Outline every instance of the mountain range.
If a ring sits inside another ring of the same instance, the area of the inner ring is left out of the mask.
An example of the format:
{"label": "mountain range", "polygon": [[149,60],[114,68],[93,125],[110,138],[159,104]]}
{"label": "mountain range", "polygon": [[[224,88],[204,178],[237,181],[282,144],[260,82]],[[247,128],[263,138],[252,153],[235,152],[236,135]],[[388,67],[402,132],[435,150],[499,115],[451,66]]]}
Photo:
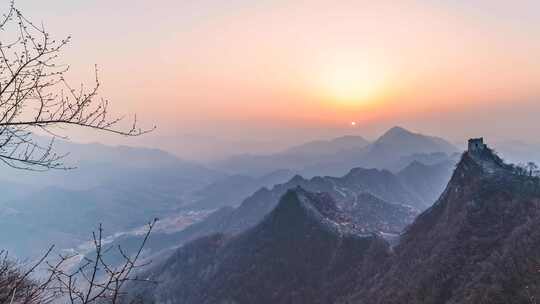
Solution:
{"label": "mountain range", "polygon": [[218,180],[225,178],[226,174],[178,158],[162,150],[119,146],[109,146],[98,144],[82,144],[59,141],[56,146],[58,153],[72,152],[64,159],[65,165],[77,168],[70,170],[53,170],[45,172],[18,171],[8,168],[0,171],[0,188],[3,194],[0,200],[0,229],[11,232],[0,236],[2,248],[21,258],[33,257],[52,244],[56,244],[58,248],[70,248],[87,240],[92,230],[101,222],[111,234],[139,227],[154,217],[161,217],[174,213],[192,203],[192,193]]}
{"label": "mountain range", "polygon": [[[282,162],[270,163],[263,174],[238,174],[182,160],[162,150],[97,144],[86,144],[58,141],[56,147],[59,154],[71,152],[65,159],[66,165],[77,167],[71,171],[19,172],[15,175],[4,169],[0,175],[4,195],[0,199],[0,228],[13,232],[0,238],[6,249],[22,258],[36,255],[53,242],[60,248],[73,248],[86,241],[91,230],[102,222],[109,235],[122,235],[118,241],[129,246],[137,239],[130,232],[156,216],[172,226],[155,233],[154,238],[157,251],[174,248],[190,240],[215,232],[238,233],[256,224],[275,207],[280,197],[289,189],[301,185],[312,191],[331,191],[336,198],[339,192],[331,189],[331,182],[346,183],[339,187],[352,188],[349,181],[327,178],[312,178],[316,172],[349,172],[352,163],[358,163],[370,149],[379,146],[398,147],[401,135],[418,139],[419,149],[409,148],[405,153],[395,152],[395,173],[378,170],[354,170],[364,176],[361,187],[352,191],[367,191],[378,199],[393,203],[412,205],[418,210],[427,209],[441,190],[452,169],[454,160],[444,152],[433,151],[452,149],[435,138],[412,133],[395,127],[373,144],[358,136],[346,136],[330,140],[315,141],[292,147],[278,155],[290,155],[287,169],[280,169]],[[302,164],[302,159],[309,159],[309,165],[301,170],[307,178],[298,177],[287,183],[297,172],[293,164]],[[413,169],[407,167],[415,161],[417,166],[426,165],[412,173]],[[182,231],[187,223],[195,220],[196,224]],[[23,242],[20,235],[27,235],[31,239]],[[208,213],[219,210],[204,220]],[[366,167],[377,167],[375,162]]]}
{"label": "mountain range", "polygon": [[[374,142],[369,142],[362,137],[354,136],[349,136],[327,141],[312,142],[277,153],[269,155],[241,155],[229,158],[214,164],[215,168],[227,172],[233,172],[238,174],[259,175],[278,169],[289,169],[307,177],[328,175],[335,176],[343,175],[351,169],[357,167],[399,170],[415,159],[424,159],[431,155],[442,155],[447,159],[459,150],[451,144],[441,138],[414,133],[400,127],[394,127],[386,132]],[[408,163],[404,163],[404,159],[408,159]]]}
{"label": "mountain range", "polygon": [[[147,278],[164,283],[156,286],[142,285],[135,285],[138,294],[143,296],[143,301],[154,302],[187,303],[324,303],[331,297],[332,285],[342,282],[346,283],[354,269],[369,272],[372,267],[372,259],[384,259],[386,252],[385,242],[381,237],[369,232],[377,231],[375,227],[387,225],[385,218],[362,219],[362,225],[370,228],[366,230],[355,225],[354,220],[348,213],[342,211],[328,194],[316,194],[297,188],[286,193],[276,208],[257,226],[235,237],[230,237],[220,234],[204,237],[184,246],[162,264],[143,274]],[[362,213],[367,214],[366,209]]]}
{"label": "mountain range", "polygon": [[362,303],[533,303],[539,294],[540,234],[536,228],[540,221],[540,179],[516,173],[511,166],[505,165],[489,149],[481,153],[465,153],[445,192],[434,206],[424,213],[409,227],[391,256],[381,267],[379,277],[373,277],[345,302]]}
{"label": "mountain range", "polygon": [[[354,303],[365,304],[424,303],[428,304],[447,303],[534,303],[540,294],[540,233],[537,228],[540,223],[540,178],[526,174],[505,163],[486,146],[482,151],[471,151],[464,153],[447,186],[436,203],[418,216],[397,239],[385,236],[381,223],[392,223],[389,211],[381,212],[382,216],[360,218],[337,201],[335,194],[308,192],[304,187],[286,191],[275,208],[256,225],[238,234],[217,234],[201,238],[187,244],[174,252],[168,259],[146,271],[144,276],[167,283],[150,288],[134,284],[130,290],[150,302],[184,303]],[[361,210],[360,215],[372,214],[369,208]],[[360,229],[359,222],[365,223],[367,229]]]}
{"label": "mountain range", "polygon": [[[314,193],[327,193],[342,210],[349,212],[358,218],[364,218],[364,210],[369,216],[388,220],[386,226],[380,226],[378,231],[394,236],[400,233],[414,218],[420,211],[429,207],[434,200],[429,199],[439,196],[442,192],[452,173],[454,164],[447,163],[434,165],[412,165],[396,175],[386,170],[355,168],[342,177],[315,177],[307,179],[299,175],[295,176],[287,182],[270,188],[263,187],[245,199],[235,208],[225,207],[218,210],[203,220],[177,232],[171,233],[154,233],[148,243],[146,252],[150,255],[167,255],[174,249],[192,240],[216,233],[231,235],[236,235],[244,232],[255,226],[277,206],[281,197],[291,189],[301,188]],[[141,240],[141,236],[127,235],[117,239],[112,245],[134,250]]]}

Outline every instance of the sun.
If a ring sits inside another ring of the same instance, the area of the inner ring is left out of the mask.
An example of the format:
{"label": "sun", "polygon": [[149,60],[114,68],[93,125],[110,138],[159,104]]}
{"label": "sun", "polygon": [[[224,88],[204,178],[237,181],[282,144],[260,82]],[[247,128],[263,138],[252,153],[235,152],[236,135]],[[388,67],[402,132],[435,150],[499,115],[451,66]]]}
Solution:
{"label": "sun", "polygon": [[343,56],[329,60],[327,64],[321,69],[321,76],[320,89],[325,99],[333,103],[337,104],[353,106],[359,106],[371,104],[385,93],[388,83],[388,79],[385,66],[367,58],[356,58],[352,56]]}
{"label": "sun", "polygon": [[340,67],[342,68],[337,68],[326,75],[325,86],[327,96],[336,102],[350,104],[365,104],[373,100],[382,91],[382,82],[379,75],[360,69],[348,67]]}

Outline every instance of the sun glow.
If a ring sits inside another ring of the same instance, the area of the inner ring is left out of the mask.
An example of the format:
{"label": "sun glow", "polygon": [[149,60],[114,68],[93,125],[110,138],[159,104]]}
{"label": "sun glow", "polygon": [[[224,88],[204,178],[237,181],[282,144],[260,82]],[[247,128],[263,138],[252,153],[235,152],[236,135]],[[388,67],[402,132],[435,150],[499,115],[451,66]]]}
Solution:
{"label": "sun glow", "polygon": [[333,103],[350,106],[362,106],[370,104],[374,102],[382,96],[388,88],[388,79],[385,67],[365,58],[356,58],[353,56],[344,56],[340,58],[332,60],[328,60],[328,64],[322,70],[320,88],[325,99]]}
{"label": "sun glow", "polygon": [[369,103],[379,96],[383,88],[383,82],[380,76],[370,72],[352,68],[337,68],[328,74],[327,73],[325,84],[326,95],[331,99],[336,102],[354,105],[361,105]]}

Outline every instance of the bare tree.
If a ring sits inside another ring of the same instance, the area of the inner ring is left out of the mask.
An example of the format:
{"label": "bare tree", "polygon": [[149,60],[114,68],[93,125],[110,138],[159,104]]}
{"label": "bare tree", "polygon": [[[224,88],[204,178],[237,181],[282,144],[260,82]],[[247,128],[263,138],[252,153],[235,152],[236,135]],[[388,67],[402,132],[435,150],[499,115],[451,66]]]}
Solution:
{"label": "bare tree", "polygon": [[[110,117],[107,100],[99,97],[98,91],[100,86],[97,67],[95,82],[91,87],[80,86],[76,89],[69,84],[64,76],[70,67],[57,62],[65,46],[69,44],[71,37],[55,41],[42,25],[35,24],[25,17],[12,0],[7,13],[0,18],[0,32],[2,36],[0,43],[0,161],[12,167],[33,170],[66,169],[62,161],[65,155],[56,154],[54,150],[54,138],[62,135],[56,133],[60,127],[75,126],[94,129],[124,136],[135,136],[143,134],[153,129],[139,129],[135,115],[130,126],[124,129],[117,127],[124,117]],[[51,135],[53,139],[46,144],[39,143],[34,136],[38,130]]]}
{"label": "bare tree", "polygon": [[[103,239],[103,230],[100,224],[97,233],[93,233],[94,251],[89,255],[85,255],[81,263],[72,269],[70,266],[79,255],[60,255],[54,262],[50,261],[54,246],[51,246],[41,258],[26,269],[15,262],[8,259],[7,253],[3,251],[0,263],[0,304],[47,304],[55,300],[61,300],[70,304],[112,303],[119,303],[124,297],[123,287],[127,282],[138,281],[149,283],[154,282],[137,277],[136,270],[151,263],[138,263],[157,219],[147,224],[147,229],[137,250],[133,255],[129,255],[119,245],[115,248],[105,245]],[[106,261],[106,254],[116,249],[122,258],[122,262],[114,265]],[[33,278],[36,274],[39,267],[46,265],[46,276],[40,280]]]}
{"label": "bare tree", "polygon": [[[124,117],[111,117],[107,100],[100,97],[98,93],[100,86],[97,65],[95,69],[95,83],[89,87],[82,85],[76,88],[70,85],[64,77],[70,68],[58,62],[63,50],[70,42],[71,38],[56,40],[47,32],[43,24],[34,23],[25,17],[12,0],[0,20],[0,162],[15,168],[32,170],[69,169],[63,162],[65,154],[56,154],[53,140],[58,137],[66,138],[57,131],[72,126],[93,129],[123,136],[139,136],[156,128],[144,129],[138,128],[136,115],[126,128],[119,127]],[[73,304],[84,304],[107,300],[115,304],[121,296],[121,289],[126,282],[137,279],[133,272],[142,265],[137,264],[155,222],[149,223],[143,242],[134,256],[130,256],[119,247],[117,249],[125,261],[118,266],[108,265],[103,256],[112,249],[104,247],[102,226],[93,236],[95,251],[94,257],[85,257],[82,265],[72,272],[67,265],[75,257],[60,255],[56,262],[50,262],[54,246],[50,247],[38,261],[28,266],[10,259],[6,251],[0,251],[0,303],[45,304],[64,296]],[[46,265],[48,275],[38,280],[35,275],[39,267]],[[52,138],[46,143],[42,143],[36,137],[40,132]]]}
{"label": "bare tree", "polygon": [[533,176],[537,176],[539,168],[537,164],[533,162],[528,162],[526,165],[526,170],[528,171],[528,175],[532,177]]}
{"label": "bare tree", "polygon": [[540,177],[540,170],[538,165],[534,162],[529,162],[525,163],[519,163],[518,165],[514,165],[513,167],[513,171],[516,175],[529,177],[533,177],[537,178]]}
{"label": "bare tree", "polygon": [[[134,281],[153,282],[143,279],[138,278],[134,272],[139,268],[146,266],[150,262],[138,264],[140,258],[149,236],[157,220],[156,218],[154,221],[148,224],[146,233],[138,249],[134,255],[130,257],[119,245],[116,249],[123,259],[123,262],[118,266],[113,266],[105,261],[105,254],[115,248],[106,246],[103,244],[103,231],[100,225],[97,233],[93,233],[93,239],[94,249],[93,256],[85,256],[82,264],[73,271],[66,271],[57,265],[50,265],[49,271],[56,279],[55,283],[56,293],[67,296],[70,304],[109,303],[118,303],[124,294],[122,289],[127,282]],[[66,261],[72,258],[68,256],[61,256],[61,261]]]}
{"label": "bare tree", "polygon": [[21,264],[9,259],[6,251],[1,251],[0,268],[0,304],[11,303],[40,304],[50,303],[55,296],[48,289],[53,280],[52,274],[46,279],[41,282],[35,281],[31,277],[35,272],[38,266],[44,263],[45,259],[50,255],[54,247],[51,247],[38,261],[25,270]]}

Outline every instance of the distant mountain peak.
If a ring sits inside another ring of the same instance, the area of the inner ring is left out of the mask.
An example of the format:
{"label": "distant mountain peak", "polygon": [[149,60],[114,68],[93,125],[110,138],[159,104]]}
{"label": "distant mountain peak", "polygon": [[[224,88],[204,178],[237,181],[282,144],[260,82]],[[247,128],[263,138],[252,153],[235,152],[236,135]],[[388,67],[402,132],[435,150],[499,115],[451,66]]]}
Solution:
{"label": "distant mountain peak", "polygon": [[373,278],[353,298],[343,302],[364,304],[413,303],[530,303],[529,288],[538,275],[537,262],[540,258],[538,247],[540,236],[537,228],[540,222],[540,179],[516,173],[511,165],[506,165],[481,139],[474,139],[471,148],[464,153],[446,189],[436,204],[420,215],[401,237],[391,257]]}
{"label": "distant mountain peak", "polygon": [[435,153],[440,153],[451,154],[457,151],[457,148],[444,139],[438,137],[430,136],[412,132],[401,127],[393,127],[376,140],[371,147],[367,157],[371,163],[379,164],[395,158],[410,156],[420,153],[424,154]]}
{"label": "distant mountain peak", "polygon": [[322,216],[331,217],[333,213],[338,212],[338,208],[335,202],[328,193],[313,193],[303,189],[300,185],[294,189],[288,190],[288,193],[285,195],[295,195],[298,200],[304,208],[309,209],[314,208],[312,209]]}
{"label": "distant mountain peak", "polygon": [[421,138],[430,139],[434,139],[435,137],[423,135],[423,134],[413,132],[404,128],[399,126],[395,126],[390,129],[383,134],[376,142],[376,143],[380,143],[393,141],[401,139],[409,140],[410,139],[417,139]]}
{"label": "distant mountain peak", "polygon": [[386,134],[391,135],[395,135],[395,134],[399,135],[404,134],[414,134],[414,133],[400,126],[395,126],[391,128],[386,132]]}
{"label": "distant mountain peak", "polygon": [[298,187],[287,192],[272,213],[254,227],[246,232],[228,239],[221,235],[216,235],[199,239],[180,248],[167,260],[161,265],[152,268],[142,275],[160,283],[152,286],[135,282],[128,287],[136,297],[146,302],[198,304],[203,303],[257,303],[264,304],[287,303],[311,303],[315,304],[332,303],[344,287],[349,288],[349,283],[359,273],[370,272],[376,264],[388,255],[388,246],[381,236],[374,234],[348,234],[353,231],[340,219],[341,214],[329,195],[308,192]]}
{"label": "distant mountain peak", "polygon": [[336,203],[328,193],[313,193],[303,189],[301,186],[291,189],[283,196],[275,209],[270,215],[271,220],[268,222],[281,226],[285,225],[289,222],[295,221],[310,220],[330,231],[336,232],[340,230],[340,224],[349,223],[346,216],[340,211]]}
{"label": "distant mountain peak", "polygon": [[295,174],[289,181],[289,183],[296,184],[302,183],[307,181],[304,177],[298,174]]}

